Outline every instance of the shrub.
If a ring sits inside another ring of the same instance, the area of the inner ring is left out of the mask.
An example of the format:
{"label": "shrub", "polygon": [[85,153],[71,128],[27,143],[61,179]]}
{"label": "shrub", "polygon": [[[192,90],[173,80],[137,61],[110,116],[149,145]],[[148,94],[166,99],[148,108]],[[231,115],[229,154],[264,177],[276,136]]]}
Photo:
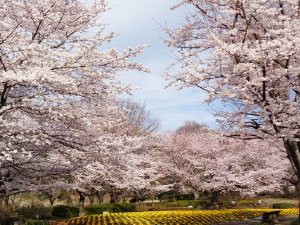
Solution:
{"label": "shrub", "polygon": [[132,212],[136,211],[136,207],[134,204],[126,203],[103,203],[105,204],[96,205],[85,207],[85,213],[88,215],[98,214],[102,214],[104,212],[111,212],[109,213],[116,212]]}
{"label": "shrub", "polygon": [[47,207],[40,205],[34,205],[30,206],[24,206],[16,209],[16,212],[18,215],[28,219],[36,219],[37,214],[39,217],[39,219],[47,219],[51,218],[51,207]]}
{"label": "shrub", "polygon": [[79,215],[80,211],[78,207],[76,207],[70,206],[69,209],[71,212],[73,216],[74,217],[80,216]]}
{"label": "shrub", "polygon": [[117,203],[122,211],[123,212],[135,212],[136,210],[136,205],[128,203]]}
{"label": "shrub", "polygon": [[49,221],[37,220],[27,220],[25,223],[25,225],[50,225],[50,222]]}
{"label": "shrub", "polygon": [[75,207],[73,207],[66,205],[56,205],[58,206],[54,206],[52,210],[52,216],[59,218],[68,218],[75,217],[79,216],[79,208]]}
{"label": "shrub", "polygon": [[86,215],[100,214],[104,212],[105,211],[112,212],[112,211],[111,207],[108,206],[111,206],[106,204],[103,204],[99,205],[94,205],[85,207],[84,210]]}
{"label": "shrub", "polygon": [[[6,221],[4,224],[7,225],[14,225],[14,222],[18,221],[19,222],[24,222],[23,219],[15,215],[14,216],[10,216]],[[2,224],[1,222],[0,224]]]}
{"label": "shrub", "polygon": [[199,206],[207,206],[207,202],[204,200],[180,200],[182,201],[170,202],[163,204],[168,207],[186,207],[191,205],[195,208],[197,208]]}
{"label": "shrub", "polygon": [[283,209],[292,208],[295,206],[293,204],[289,203],[274,203],[272,208],[277,209]]}
{"label": "shrub", "polygon": [[8,221],[11,214],[11,210],[10,212],[9,208],[3,206],[1,207],[0,205],[0,224],[4,224]]}

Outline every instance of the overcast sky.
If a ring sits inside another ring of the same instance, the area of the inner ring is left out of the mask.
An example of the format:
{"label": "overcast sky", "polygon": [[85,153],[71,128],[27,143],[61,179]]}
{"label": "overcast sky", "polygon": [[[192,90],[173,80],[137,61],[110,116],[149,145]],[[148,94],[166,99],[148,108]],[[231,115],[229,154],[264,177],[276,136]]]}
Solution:
{"label": "overcast sky", "polygon": [[147,44],[152,46],[146,49],[144,54],[138,57],[137,61],[142,63],[151,69],[152,73],[148,74],[140,72],[127,72],[123,74],[121,80],[127,83],[133,83],[134,86],[142,89],[133,92],[132,99],[145,103],[147,107],[161,122],[161,131],[174,130],[184,123],[184,121],[193,120],[213,127],[216,121],[208,111],[208,107],[202,103],[205,98],[205,93],[195,89],[185,89],[180,91],[173,89],[165,89],[166,83],[161,75],[172,60],[170,50],[164,45],[163,40],[166,36],[160,26],[166,24],[170,27],[175,27],[184,23],[185,9],[178,9],[170,12],[170,8],[179,1],[173,0],[110,0],[110,6],[113,8],[104,15],[105,22],[109,24],[109,29],[114,31],[120,35],[112,41],[111,45],[121,50],[128,46],[132,46]]}

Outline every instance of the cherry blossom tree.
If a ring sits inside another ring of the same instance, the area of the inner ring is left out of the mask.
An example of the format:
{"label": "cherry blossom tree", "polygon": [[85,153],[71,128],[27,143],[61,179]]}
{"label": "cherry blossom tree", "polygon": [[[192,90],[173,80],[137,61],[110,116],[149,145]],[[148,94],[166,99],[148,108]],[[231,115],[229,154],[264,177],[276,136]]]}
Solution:
{"label": "cherry blossom tree", "polygon": [[[84,126],[82,134],[79,135],[86,140],[86,153],[84,153],[84,161],[83,165],[72,172],[72,179],[75,184],[77,193],[80,195],[80,206],[83,207],[86,196],[92,199],[94,195],[102,193],[110,193],[112,203],[122,195],[123,200],[128,195],[134,192],[147,189],[159,174],[153,162],[149,153],[155,144],[155,133],[151,133],[154,126],[151,125],[151,130],[146,126],[147,120],[152,121],[147,111],[143,108],[139,109],[139,106],[134,104],[134,110],[128,107],[120,107],[119,101],[110,99],[107,103],[108,105],[104,107],[102,101],[100,107],[87,107],[87,111],[84,113],[88,118],[89,126]],[[103,115],[105,120],[99,120]],[[91,129],[87,131],[84,127]],[[80,109],[84,108],[81,105]]]}
{"label": "cherry blossom tree", "polygon": [[289,159],[295,173],[290,181],[296,186],[300,197],[300,184],[299,105],[299,60],[300,22],[299,18],[300,12],[300,4],[298,0],[272,0],[268,1],[260,0],[183,0],[172,9],[185,5],[189,11],[185,25],[176,29],[165,29],[170,38],[166,42],[168,46],[179,51],[177,61],[171,66],[169,71],[165,74],[171,85],[181,88],[186,87],[196,87],[208,92],[207,102],[217,101],[223,103],[225,107],[218,107],[216,114],[222,127],[233,136],[237,136],[246,139],[256,138],[261,139],[269,138],[283,141]]}
{"label": "cherry blossom tree", "polygon": [[[123,70],[148,71],[143,65],[132,62],[136,55],[142,52],[145,46],[139,46],[135,48],[128,47],[124,52],[120,52],[113,48],[101,51],[105,42],[110,42],[116,35],[112,32],[105,32],[106,25],[101,22],[101,16],[108,8],[106,1],[64,0],[66,1],[47,0],[27,1],[0,0],[0,81],[1,85],[0,124],[0,172],[1,176],[0,185],[0,195],[7,195],[24,191],[55,187],[65,187],[65,181],[61,175],[68,174],[84,165],[84,161],[88,151],[95,145],[109,146],[109,138],[114,137],[114,133],[109,133],[110,124],[116,122],[117,116],[111,117],[106,115],[118,114],[118,109],[114,103],[120,93],[127,93],[131,88],[127,85],[122,85],[117,78]],[[120,139],[113,138],[113,146],[118,139],[120,145]],[[94,108],[101,109],[96,113]]]}
{"label": "cherry blossom tree", "polygon": [[[86,166],[79,169],[74,172],[75,181],[78,192],[82,195],[81,205],[83,206],[84,196],[92,195],[93,193],[102,192],[110,193],[112,201],[115,201],[120,194],[124,198],[129,194],[138,192],[145,189],[149,190],[152,181],[155,181],[160,175],[150,158],[146,149],[147,140],[139,137],[124,137],[110,136],[106,135],[105,140],[106,146],[101,145],[101,147],[95,146],[95,152],[89,151],[89,155],[85,159],[87,163]],[[118,137],[119,142],[115,141]]]}
{"label": "cherry blossom tree", "polygon": [[265,194],[280,191],[285,180],[289,173],[289,163],[286,158],[286,154],[280,143],[276,144],[266,141],[259,140],[243,141],[225,137],[208,128],[203,127],[197,132],[179,132],[166,135],[163,143],[164,149],[157,153],[158,160],[161,164],[160,170],[167,177],[174,177],[172,185],[175,190],[187,193],[206,192],[210,195],[212,205],[217,205],[219,194],[232,192],[248,196],[252,196],[263,193]]}

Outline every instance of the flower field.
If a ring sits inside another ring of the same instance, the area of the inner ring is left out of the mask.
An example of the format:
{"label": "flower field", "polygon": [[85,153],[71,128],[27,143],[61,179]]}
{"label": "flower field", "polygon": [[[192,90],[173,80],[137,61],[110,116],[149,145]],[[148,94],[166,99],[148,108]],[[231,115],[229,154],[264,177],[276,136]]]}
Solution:
{"label": "flower field", "polygon": [[[142,212],[120,213],[115,213],[100,215],[85,216],[81,217],[73,218],[67,221],[67,225],[153,225],[157,224],[174,225],[196,225],[225,222],[225,221],[240,220],[254,218],[262,215],[265,212],[272,211],[275,209],[233,209],[231,210],[203,210],[181,211],[160,211]],[[280,215],[293,215],[298,214],[298,209],[285,209],[280,212]]]}

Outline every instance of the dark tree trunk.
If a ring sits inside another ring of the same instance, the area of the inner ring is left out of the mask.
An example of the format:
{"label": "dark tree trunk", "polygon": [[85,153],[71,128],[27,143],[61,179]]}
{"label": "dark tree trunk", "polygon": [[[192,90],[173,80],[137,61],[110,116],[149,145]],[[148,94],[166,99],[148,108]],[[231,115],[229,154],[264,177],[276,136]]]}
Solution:
{"label": "dark tree trunk", "polygon": [[[288,158],[291,164],[295,174],[293,178],[289,180],[296,188],[299,204],[300,202],[300,142],[288,139],[284,139],[284,145],[286,149],[288,156]],[[300,204],[299,207],[299,211],[298,224],[300,224]]]}
{"label": "dark tree trunk", "polygon": [[221,193],[217,191],[213,191],[212,193],[211,191],[211,197],[210,195],[211,202],[211,206],[217,209],[219,208],[219,193]]}
{"label": "dark tree trunk", "polygon": [[79,197],[80,195],[79,204],[80,209],[83,209],[84,208],[85,196],[84,194],[80,194]]}
{"label": "dark tree trunk", "polygon": [[57,198],[50,197],[49,199],[51,207],[53,206],[56,199]]}
{"label": "dark tree trunk", "polygon": [[76,190],[79,195],[79,206],[80,210],[83,210],[84,209],[85,195],[83,192]]}
{"label": "dark tree trunk", "polygon": [[110,203],[115,203],[120,201],[121,200],[120,195],[121,195],[120,192],[113,190],[109,192],[110,196]]}
{"label": "dark tree trunk", "polygon": [[110,197],[110,203],[115,203],[116,201],[116,196],[115,192],[111,192],[109,193]]}
{"label": "dark tree trunk", "polygon": [[99,204],[103,203],[103,199],[104,199],[105,192],[101,192],[99,191],[95,194],[97,195],[98,203]]}
{"label": "dark tree trunk", "polygon": [[152,192],[151,197],[151,206],[154,206],[154,194]]}

